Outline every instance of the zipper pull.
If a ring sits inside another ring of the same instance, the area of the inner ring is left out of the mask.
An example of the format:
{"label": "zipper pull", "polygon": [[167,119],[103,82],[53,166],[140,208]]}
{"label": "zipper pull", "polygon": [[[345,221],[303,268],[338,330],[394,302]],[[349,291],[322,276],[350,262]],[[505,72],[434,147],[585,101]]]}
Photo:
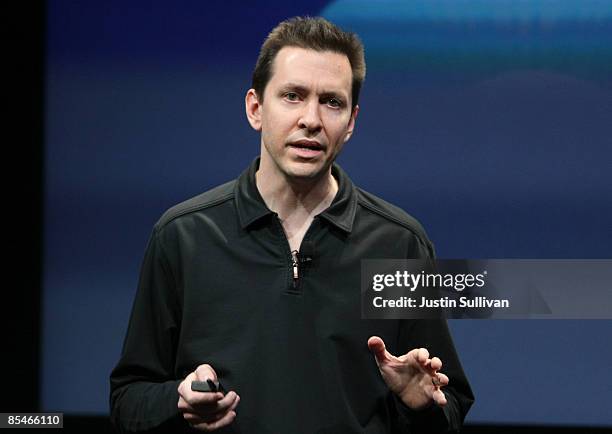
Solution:
{"label": "zipper pull", "polygon": [[295,286],[297,279],[299,279],[299,268],[298,251],[296,250],[291,252],[292,257],[293,277]]}

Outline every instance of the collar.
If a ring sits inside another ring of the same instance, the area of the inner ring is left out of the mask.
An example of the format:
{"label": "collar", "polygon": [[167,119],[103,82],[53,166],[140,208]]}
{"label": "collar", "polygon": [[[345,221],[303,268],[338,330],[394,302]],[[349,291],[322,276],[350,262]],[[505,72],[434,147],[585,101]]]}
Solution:
{"label": "collar", "polygon": [[[238,178],[234,190],[236,205],[241,227],[246,229],[255,222],[274,213],[267,207],[256,186],[255,174],[259,167],[260,160],[258,156]],[[318,215],[343,231],[351,233],[357,207],[357,190],[348,176],[335,162],[332,166],[332,174],[338,182],[338,191],[329,207]]]}

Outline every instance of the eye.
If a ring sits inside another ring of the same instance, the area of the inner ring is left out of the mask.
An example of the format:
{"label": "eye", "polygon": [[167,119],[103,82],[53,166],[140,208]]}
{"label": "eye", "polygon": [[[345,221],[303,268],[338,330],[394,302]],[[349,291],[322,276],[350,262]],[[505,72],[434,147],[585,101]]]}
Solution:
{"label": "eye", "polygon": [[286,99],[289,101],[298,101],[299,99],[299,97],[297,93],[293,92],[288,92],[284,94],[285,99]]}
{"label": "eye", "polygon": [[342,103],[339,99],[335,98],[330,98],[327,100],[327,104],[331,107],[335,108],[339,108],[342,107]]}

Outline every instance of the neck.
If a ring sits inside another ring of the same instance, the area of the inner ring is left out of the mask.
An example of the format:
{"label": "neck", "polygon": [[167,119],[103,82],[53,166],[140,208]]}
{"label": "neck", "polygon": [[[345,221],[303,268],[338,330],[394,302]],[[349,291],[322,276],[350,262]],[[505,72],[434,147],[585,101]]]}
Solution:
{"label": "neck", "polygon": [[308,216],[313,217],[329,207],[338,190],[338,185],[331,173],[331,168],[321,176],[315,179],[291,179],[275,170],[262,158],[259,169],[256,174],[256,185],[264,201],[269,209],[277,213],[282,221],[299,216],[304,217]]}

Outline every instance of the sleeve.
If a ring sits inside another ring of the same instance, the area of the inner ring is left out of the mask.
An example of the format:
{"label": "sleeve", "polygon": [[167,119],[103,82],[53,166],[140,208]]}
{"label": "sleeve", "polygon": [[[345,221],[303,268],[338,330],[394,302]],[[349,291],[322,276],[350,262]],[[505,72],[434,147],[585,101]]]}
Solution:
{"label": "sleeve", "polygon": [[442,320],[401,320],[398,347],[402,351],[406,352],[414,348],[427,348],[431,355],[439,357],[443,363],[441,371],[449,377],[449,385],[442,388],[448,403],[443,407],[434,405],[422,411],[416,411],[409,408],[395,395],[396,408],[407,426],[406,432],[415,433],[449,433],[458,432],[461,428],[465,417],[474,400],[474,396],[457,355],[446,321]]}
{"label": "sleeve", "polygon": [[[399,327],[397,347],[398,351],[403,354],[415,348],[427,348],[431,355],[439,357],[443,364],[441,372],[449,377],[449,385],[442,389],[447,399],[447,403],[443,408],[435,405],[421,411],[412,410],[403,403],[400,398],[393,394],[393,399],[403,425],[401,432],[418,433],[449,433],[458,432],[461,428],[465,417],[474,400],[474,396],[458,357],[446,320],[447,319],[404,319],[399,321]],[[427,258],[433,263],[435,256],[433,245],[425,235],[424,240],[416,236],[407,253],[407,258]]]}
{"label": "sleeve", "polygon": [[180,328],[180,304],[177,297],[175,281],[161,245],[159,232],[156,227],[150,237],[141,269],[138,287],[120,359],[110,376],[110,399],[111,421],[116,430],[120,432],[162,432],[170,430],[180,432],[186,429],[187,425],[177,408],[179,395],[177,389],[181,380],[175,378],[174,369],[178,336]]}

